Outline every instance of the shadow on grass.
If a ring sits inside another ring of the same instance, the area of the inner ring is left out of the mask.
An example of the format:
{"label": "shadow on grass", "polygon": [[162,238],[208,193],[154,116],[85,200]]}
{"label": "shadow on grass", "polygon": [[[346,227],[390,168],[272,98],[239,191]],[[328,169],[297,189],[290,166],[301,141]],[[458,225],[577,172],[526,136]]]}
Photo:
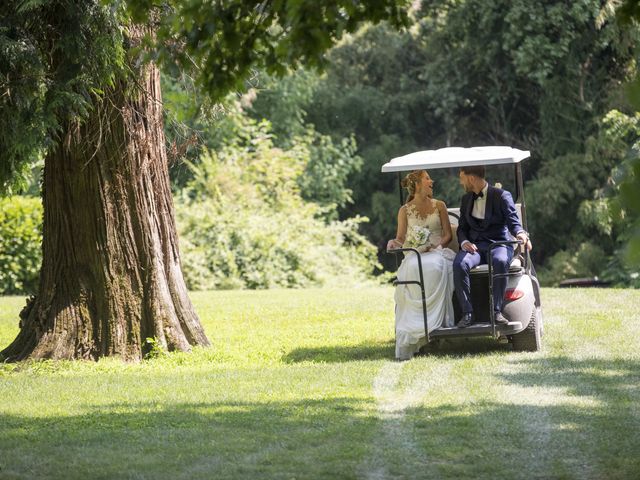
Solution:
{"label": "shadow on grass", "polygon": [[[283,363],[296,363],[308,361],[322,363],[341,363],[351,361],[358,361],[395,360],[395,344],[393,340],[384,342],[368,342],[356,345],[346,346],[341,345],[307,348],[296,348],[282,357]],[[498,343],[492,339],[482,338],[470,338],[468,339],[460,339],[442,340],[429,345],[426,349],[419,353],[418,356],[462,357],[467,355],[488,354],[511,351],[511,346]]]}
{"label": "shadow on grass", "polygon": [[227,402],[162,404],[157,402],[116,404],[87,411],[80,415],[65,415],[30,418],[4,414],[0,416],[0,478],[33,478],[41,476],[48,478],[225,478],[341,478],[346,464],[353,469],[358,466],[348,463],[365,456],[368,442],[376,427],[376,419],[362,410],[362,400],[334,398],[325,400],[303,400],[295,402]]}
{"label": "shadow on grass", "polygon": [[[640,399],[640,362],[628,360],[599,360],[579,361],[563,357],[515,359],[506,359],[518,372],[498,375],[501,385],[523,388],[512,390],[507,400],[433,406],[417,406],[399,410],[395,402],[392,410],[376,406],[374,399],[336,398],[250,401],[170,402],[188,393],[188,384],[173,384],[168,396],[141,403],[124,403],[85,409],[79,413],[29,417],[0,413],[0,478],[221,478],[303,478],[318,479],[349,478],[517,478],[636,478],[640,467],[640,434],[638,410]],[[404,390],[398,390],[397,399],[401,400]],[[69,381],[61,378],[50,381]]]}
{"label": "shadow on grass", "polygon": [[511,363],[520,367],[519,372],[499,375],[507,382],[523,386],[539,386],[566,389],[568,394],[575,396],[587,396],[595,398],[605,403],[619,404],[631,399],[637,399],[640,394],[640,362],[634,360],[618,359],[596,359],[578,360],[563,356],[521,360]]}
{"label": "shadow on grass", "polygon": [[[584,390],[582,382],[599,384],[602,376],[608,380],[597,389],[601,404],[538,404],[535,396],[505,403],[493,402],[408,408],[389,416],[384,409],[376,416],[365,400],[338,398],[289,401],[185,403],[126,403],[86,410],[83,414],[25,418],[17,415],[0,414],[0,478],[33,478],[46,471],[46,478],[293,478],[321,479],[378,477],[383,478],[636,478],[639,470],[640,429],[630,427],[638,422],[633,409],[638,399],[638,390],[626,388],[638,379],[638,364],[601,363],[590,368],[601,375],[588,372],[587,365],[573,365],[566,371],[561,358],[558,362],[544,376],[545,364],[538,362],[521,362],[524,374],[504,379],[525,385],[564,387],[578,395],[594,395],[591,389]],[[633,405],[620,400],[622,390],[636,401]]]}
{"label": "shadow on grass", "polygon": [[291,351],[282,357],[283,363],[295,363],[309,361],[321,363],[339,363],[351,361],[382,360],[394,358],[395,345],[393,341],[385,342],[368,342],[356,345],[348,346],[339,345],[333,346],[301,348],[297,348]]}
{"label": "shadow on grass", "polygon": [[475,337],[471,338],[462,338],[440,339],[431,343],[422,349],[420,355],[443,357],[464,357],[470,355],[476,356],[480,354],[492,354],[502,352],[511,352],[513,347],[509,344],[505,344],[499,343],[492,338],[482,337]]}

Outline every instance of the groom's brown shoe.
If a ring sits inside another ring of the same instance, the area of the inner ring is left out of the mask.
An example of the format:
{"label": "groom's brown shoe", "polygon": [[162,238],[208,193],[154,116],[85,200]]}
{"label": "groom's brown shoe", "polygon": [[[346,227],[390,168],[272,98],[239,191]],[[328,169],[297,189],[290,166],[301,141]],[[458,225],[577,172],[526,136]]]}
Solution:
{"label": "groom's brown shoe", "polygon": [[458,328],[465,328],[471,325],[472,321],[472,315],[471,313],[467,313],[463,315],[463,316],[460,320],[457,325]]}

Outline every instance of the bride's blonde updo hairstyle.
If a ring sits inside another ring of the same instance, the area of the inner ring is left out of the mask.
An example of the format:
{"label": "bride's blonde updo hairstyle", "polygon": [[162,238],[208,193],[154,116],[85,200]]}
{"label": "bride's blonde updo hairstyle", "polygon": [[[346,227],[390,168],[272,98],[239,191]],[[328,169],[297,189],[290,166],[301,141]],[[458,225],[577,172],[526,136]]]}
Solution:
{"label": "bride's blonde updo hairstyle", "polygon": [[401,187],[408,189],[409,196],[406,201],[409,202],[414,198],[417,185],[420,181],[425,172],[424,170],[415,170],[406,175],[405,177],[401,182]]}

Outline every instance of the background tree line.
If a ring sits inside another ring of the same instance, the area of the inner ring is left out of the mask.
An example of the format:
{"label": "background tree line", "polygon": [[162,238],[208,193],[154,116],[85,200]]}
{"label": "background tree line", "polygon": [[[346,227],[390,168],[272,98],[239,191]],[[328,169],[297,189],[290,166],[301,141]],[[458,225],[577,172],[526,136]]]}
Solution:
{"label": "background tree line", "polygon": [[[217,102],[210,101],[197,83],[179,69],[165,68],[162,79],[166,131],[186,279],[190,288],[257,288],[319,284],[338,276],[362,280],[370,272],[392,267],[381,250],[377,261],[363,235],[380,249],[394,233],[398,199],[396,177],[380,174],[380,166],[391,158],[413,151],[455,145],[507,144],[533,152],[526,168],[530,228],[535,239],[535,255],[543,282],[552,285],[567,277],[597,275],[618,284],[638,286],[640,279],[624,260],[624,247],[631,238],[637,213],[620,203],[640,135],[636,110],[628,101],[623,86],[635,73],[638,30],[634,22],[620,26],[610,1],[542,2],[468,0],[464,2],[424,1],[411,12],[409,27],[400,32],[384,23],[365,26],[328,52],[324,74],[311,69],[293,69],[287,75],[260,66],[238,92]],[[454,173],[434,171],[437,195],[451,205],[459,204],[460,192]],[[13,278],[3,272],[4,292],[24,291],[30,280],[16,280],[17,259],[6,247],[6,258],[12,258]],[[34,262],[30,252],[29,274],[33,286]]]}
{"label": "background tree line", "polygon": [[[302,138],[304,133],[327,138],[332,145],[355,144],[352,154],[361,160],[349,162],[346,156],[316,152],[314,173],[308,176],[301,194],[309,201],[332,203],[340,220],[359,215],[369,219],[360,229],[379,250],[379,262],[389,269],[394,266],[381,249],[394,232],[398,198],[396,176],[379,174],[381,165],[393,157],[423,149],[494,144],[506,144],[533,152],[525,167],[530,228],[535,240],[535,257],[543,283],[553,285],[568,277],[597,276],[618,285],[640,285],[637,273],[626,261],[626,246],[632,235],[637,214],[620,203],[620,190],[631,169],[640,136],[637,109],[628,100],[627,84],[635,74],[638,27],[633,23],[619,24],[612,3],[596,1],[571,2],[475,1],[458,2],[424,1],[411,15],[411,26],[402,32],[383,24],[365,27],[329,51],[325,74],[302,68],[280,79],[258,72],[252,82],[242,114],[258,121],[270,121],[274,145],[288,149]],[[433,171],[437,194],[450,205],[458,205],[461,195],[454,172]],[[186,168],[177,162],[172,172],[178,186]],[[198,132],[205,132],[194,113],[187,122]],[[169,112],[183,112],[188,100],[169,105]],[[205,141],[219,141],[220,130],[214,121],[215,135],[204,134]],[[179,91],[175,80],[165,79]]]}
{"label": "background tree line", "polygon": [[[396,178],[380,174],[380,166],[393,157],[422,149],[493,144],[505,144],[532,151],[532,159],[526,164],[527,200],[531,232],[535,239],[535,255],[544,284],[552,285],[567,277],[596,275],[619,285],[640,285],[637,271],[627,266],[625,247],[634,230],[637,214],[620,204],[620,188],[630,172],[640,136],[636,107],[629,102],[625,84],[635,75],[639,31],[634,23],[619,24],[611,2],[589,1],[575,2],[473,1],[458,2],[425,1],[413,13],[411,26],[401,33],[382,24],[365,28],[330,51],[327,73],[320,76],[307,71],[298,71],[284,81],[264,81],[256,86],[257,96],[249,113],[255,118],[277,119],[278,138],[286,139],[304,124],[337,140],[354,136],[363,167],[349,176],[348,184],[353,191],[353,202],[339,208],[341,218],[360,213],[371,220],[362,227],[368,238],[380,248],[394,233],[398,199]],[[452,172],[434,172],[437,193],[450,205],[458,205],[461,193]]]}

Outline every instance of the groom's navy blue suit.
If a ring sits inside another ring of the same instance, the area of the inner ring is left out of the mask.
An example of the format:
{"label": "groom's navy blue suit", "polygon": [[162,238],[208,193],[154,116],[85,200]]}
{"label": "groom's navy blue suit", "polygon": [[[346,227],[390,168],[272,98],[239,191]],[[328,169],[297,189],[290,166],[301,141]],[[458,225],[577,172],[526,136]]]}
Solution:
{"label": "groom's navy blue suit", "polygon": [[[501,241],[512,240],[511,235],[515,236],[523,230],[511,194],[507,191],[488,185],[484,219],[478,219],[472,216],[475,196],[472,191],[463,196],[460,209],[460,217],[457,235],[460,246],[466,240],[476,245],[479,251],[475,253],[470,253],[460,249],[454,261],[453,268],[455,289],[463,314],[471,313],[473,309],[470,300],[470,288],[469,271],[476,266],[487,263],[489,245],[495,241]],[[495,273],[506,273],[513,255],[513,246],[503,246],[493,249],[493,269]],[[501,311],[507,283],[507,279],[505,277],[494,280],[494,308],[497,312]]]}

